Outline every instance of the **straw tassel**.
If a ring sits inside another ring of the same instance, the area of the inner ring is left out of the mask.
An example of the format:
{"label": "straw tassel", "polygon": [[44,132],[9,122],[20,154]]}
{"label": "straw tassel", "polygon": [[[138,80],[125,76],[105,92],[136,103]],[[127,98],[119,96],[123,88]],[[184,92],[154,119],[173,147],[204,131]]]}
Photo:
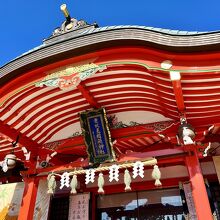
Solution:
{"label": "straw tassel", "polygon": [[70,185],[71,187],[71,192],[69,193],[74,194],[78,193],[77,192],[76,189],[78,184],[77,181],[77,175],[73,175]]}
{"label": "straw tassel", "polygon": [[104,188],[103,190],[104,182],[104,178],[102,173],[99,173],[98,181],[98,185],[99,189],[98,188],[98,193],[103,194],[104,194]]}
{"label": "straw tassel", "polygon": [[55,175],[54,174],[50,174],[50,176],[49,174],[47,178],[48,184],[48,189],[47,193],[49,194],[53,194],[56,188],[56,184]]}
{"label": "straw tassel", "polygon": [[129,172],[127,168],[124,172],[124,179],[125,187],[125,191],[130,191],[131,189],[130,185],[131,183],[131,177]]}
{"label": "straw tassel", "polygon": [[154,168],[152,172],[152,178],[155,179],[155,186],[161,186],[162,185],[161,181],[160,183],[161,173],[157,165],[154,165]]}

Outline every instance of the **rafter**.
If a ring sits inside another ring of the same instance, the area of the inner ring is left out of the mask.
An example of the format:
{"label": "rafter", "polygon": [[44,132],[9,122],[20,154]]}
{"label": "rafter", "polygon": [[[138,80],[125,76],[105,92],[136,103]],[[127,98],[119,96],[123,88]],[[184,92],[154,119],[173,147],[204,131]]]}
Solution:
{"label": "rafter", "polygon": [[183,97],[182,90],[181,81],[179,80],[175,80],[177,81],[172,81],[173,88],[176,101],[177,107],[179,112],[182,113],[185,111],[185,107]]}
{"label": "rafter", "polygon": [[175,97],[177,106],[179,113],[183,114],[185,110],[184,100],[183,98],[181,82],[181,77],[179,72],[175,71],[170,71],[170,76],[172,83]]}
{"label": "rafter", "polygon": [[36,154],[39,149],[40,149],[40,145],[22,134],[18,132],[14,129],[9,126],[10,125],[4,124],[1,120],[0,122],[0,132],[4,135],[8,137],[13,140],[17,140],[16,139],[19,134],[19,144],[26,147],[26,148],[32,152],[32,154]]}
{"label": "rafter", "polygon": [[85,84],[81,82],[77,87],[79,91],[80,91],[82,95],[92,107],[97,108],[101,107],[100,106],[95,99],[91,94],[89,90],[87,89],[89,88],[86,88]]}

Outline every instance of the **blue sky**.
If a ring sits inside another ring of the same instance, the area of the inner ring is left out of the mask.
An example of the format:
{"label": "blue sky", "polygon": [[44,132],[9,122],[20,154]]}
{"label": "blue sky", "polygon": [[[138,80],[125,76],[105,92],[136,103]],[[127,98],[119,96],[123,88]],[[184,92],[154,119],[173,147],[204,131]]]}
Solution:
{"label": "blue sky", "polygon": [[48,37],[56,27],[60,26],[64,19],[63,15],[60,11],[59,7],[62,3],[66,3],[72,17],[85,20],[89,23],[97,22],[99,26],[118,25],[129,24],[150,26],[177,30],[200,31],[207,31],[220,30],[220,0],[186,0],[182,1],[174,0],[138,0],[134,1],[128,0],[68,0],[64,1],[56,0],[9,0],[1,2],[0,7],[1,15],[0,24],[1,29],[0,36],[0,66],[6,63],[25,52],[41,44],[43,39]]}

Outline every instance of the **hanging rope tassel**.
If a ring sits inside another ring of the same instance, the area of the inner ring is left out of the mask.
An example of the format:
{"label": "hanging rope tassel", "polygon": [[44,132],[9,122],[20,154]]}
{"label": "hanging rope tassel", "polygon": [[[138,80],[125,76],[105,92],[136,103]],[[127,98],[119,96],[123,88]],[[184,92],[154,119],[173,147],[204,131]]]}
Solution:
{"label": "hanging rope tassel", "polygon": [[124,179],[125,187],[125,191],[130,191],[131,189],[130,185],[131,183],[131,177],[128,169],[127,168],[124,172]]}
{"label": "hanging rope tassel", "polygon": [[77,193],[76,189],[78,184],[77,179],[77,175],[73,175],[70,185],[71,189],[71,193],[70,191],[71,194],[76,194]]}
{"label": "hanging rope tassel", "polygon": [[55,175],[53,174],[49,174],[51,175],[48,175],[47,179],[48,185],[48,189],[47,193],[49,194],[53,194],[56,188],[56,184]]}
{"label": "hanging rope tassel", "polygon": [[152,172],[152,178],[155,179],[155,186],[161,186],[162,185],[161,181],[160,183],[161,173],[157,165],[154,165],[154,168]]}
{"label": "hanging rope tassel", "polygon": [[98,188],[98,193],[103,194],[104,194],[104,188],[103,190],[104,182],[104,178],[102,173],[99,173],[98,181],[98,185],[99,189]]}

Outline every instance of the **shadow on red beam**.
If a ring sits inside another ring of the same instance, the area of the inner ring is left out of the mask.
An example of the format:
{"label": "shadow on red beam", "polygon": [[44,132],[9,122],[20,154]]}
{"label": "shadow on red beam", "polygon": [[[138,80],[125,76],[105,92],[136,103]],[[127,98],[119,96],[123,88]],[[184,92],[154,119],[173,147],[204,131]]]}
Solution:
{"label": "shadow on red beam", "polygon": [[86,167],[89,166],[88,159],[84,160],[80,158],[79,159],[75,161],[65,165],[59,166],[50,167],[42,169],[37,169],[36,174],[46,175],[50,172],[54,172],[56,173],[68,171],[72,170],[76,168]]}
{"label": "shadow on red beam", "polygon": [[158,159],[158,163],[159,167],[161,165],[168,165],[173,164],[171,165],[177,164],[175,165],[180,164],[184,164],[185,162],[185,156],[186,156],[189,154],[186,152],[183,153],[170,155],[168,155],[165,157],[156,157],[157,161]]}
{"label": "shadow on red beam", "polygon": [[84,143],[83,136],[79,136],[75,137],[61,141],[61,142],[60,146],[59,144],[56,150],[57,151],[69,150],[69,148],[70,148],[83,145],[84,146],[85,144]]}
{"label": "shadow on red beam", "polygon": [[205,138],[201,141],[203,141],[203,143],[214,142],[220,142],[220,134],[211,134],[213,133],[209,134],[203,137]]}
{"label": "shadow on red beam", "polygon": [[[111,129],[111,134],[112,138],[122,140],[131,139],[135,138],[148,137],[153,135],[157,135],[157,134],[154,129],[155,129],[154,127],[156,123],[148,123],[150,124],[146,124],[134,126],[122,128],[115,129]],[[173,125],[166,129],[166,132],[173,133],[170,131],[175,131],[174,134],[175,137],[176,128],[175,130],[176,126],[176,121],[172,121]],[[157,122],[160,123],[170,123],[170,121],[160,121],[162,122]]]}
{"label": "shadow on red beam", "polygon": [[151,145],[146,146],[140,150],[138,151],[144,152],[148,152],[153,150],[154,151],[164,150],[167,149],[167,150],[172,149],[180,149],[181,147],[182,146],[178,145],[168,142],[162,142],[160,143],[154,143]]}
{"label": "shadow on red beam", "polygon": [[199,120],[197,119],[187,119],[187,122],[191,124],[194,128],[205,127],[206,129],[210,126],[214,125],[219,126],[220,124],[220,120],[219,116],[214,116],[216,117],[210,117],[209,119],[203,118],[205,119],[201,118]]}
{"label": "shadow on red beam", "polygon": [[169,155],[184,154],[185,154],[184,149],[181,147],[174,149],[167,149],[154,151],[142,152],[143,153],[137,152],[130,152],[124,155],[121,155],[119,160],[120,162],[136,160],[142,160],[150,157],[154,157],[158,158],[161,157],[165,157],[165,158],[169,156]]}

